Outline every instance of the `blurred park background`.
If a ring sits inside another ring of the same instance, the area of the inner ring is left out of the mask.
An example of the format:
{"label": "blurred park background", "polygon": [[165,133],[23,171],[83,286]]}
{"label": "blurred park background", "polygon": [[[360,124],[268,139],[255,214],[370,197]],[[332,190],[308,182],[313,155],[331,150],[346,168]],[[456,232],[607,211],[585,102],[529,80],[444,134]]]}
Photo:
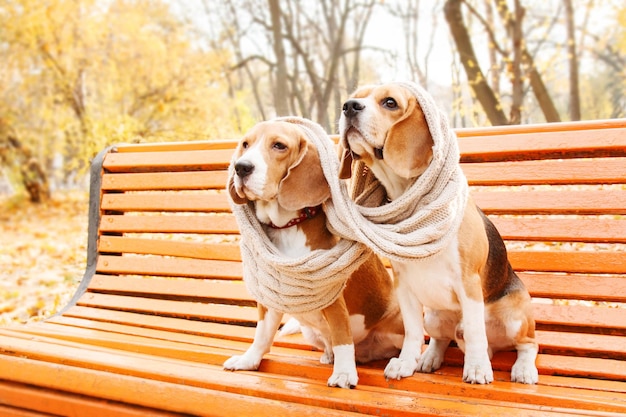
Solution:
{"label": "blurred park background", "polygon": [[415,80],[432,93],[455,127],[548,122],[626,117],[626,4],[621,0],[76,0],[2,0],[0,10],[0,324],[47,316],[68,301],[85,267],[88,165],[93,156],[107,145],[122,142],[187,141],[237,137],[259,120],[287,114],[311,118],[334,134],[343,100],[359,85],[397,80]]}

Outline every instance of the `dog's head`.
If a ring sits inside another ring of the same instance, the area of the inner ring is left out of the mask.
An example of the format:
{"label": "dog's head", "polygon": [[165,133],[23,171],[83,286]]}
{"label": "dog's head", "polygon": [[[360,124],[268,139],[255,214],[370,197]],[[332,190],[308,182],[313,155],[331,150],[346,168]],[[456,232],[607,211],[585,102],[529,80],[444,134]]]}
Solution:
{"label": "dog's head", "polygon": [[426,169],[432,158],[433,153],[432,148],[434,143],[423,112],[414,94],[406,87],[399,84],[385,84],[376,86],[365,86],[356,90],[344,104],[339,123],[339,128],[343,150],[341,173],[343,179],[351,176],[351,166],[354,159],[361,159],[367,165],[371,167],[376,164],[386,165],[387,169],[404,179],[410,179],[421,175]]}
{"label": "dog's head", "polygon": [[330,189],[323,173],[318,152],[314,145],[308,140],[303,130],[297,125],[282,121],[267,121],[258,124],[248,131],[240,141],[236,149],[228,185],[230,196],[237,205],[257,200],[266,201],[276,200],[280,206],[288,210],[297,210],[307,207],[317,206],[330,197]]}

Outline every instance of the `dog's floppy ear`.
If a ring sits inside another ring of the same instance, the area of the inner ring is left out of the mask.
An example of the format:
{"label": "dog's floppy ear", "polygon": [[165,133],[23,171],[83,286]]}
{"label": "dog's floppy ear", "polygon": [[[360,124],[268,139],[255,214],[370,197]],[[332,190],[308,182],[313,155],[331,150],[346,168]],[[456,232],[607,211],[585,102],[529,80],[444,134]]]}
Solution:
{"label": "dog's floppy ear", "polygon": [[234,184],[234,180],[232,176],[231,175],[228,179],[228,191],[233,202],[240,205],[245,204],[249,201],[248,200],[238,195]]}
{"label": "dog's floppy ear", "polygon": [[412,178],[417,176],[424,172],[432,156],[432,148],[434,144],[429,128],[424,115],[415,97],[409,98],[409,105],[403,117],[396,122],[390,129],[388,133],[384,148],[384,158],[389,166],[400,176],[406,178]]}
{"label": "dog's floppy ear", "polygon": [[341,142],[340,143],[339,148],[340,156],[339,179],[349,179],[352,174],[352,168],[353,158],[351,150]]}
{"label": "dog's floppy ear", "polygon": [[330,197],[330,189],[322,170],[319,155],[313,144],[302,138],[300,154],[297,160],[290,168],[287,174],[280,184],[278,196],[278,201],[281,206],[289,210],[298,210],[307,207],[313,207],[321,204]]}

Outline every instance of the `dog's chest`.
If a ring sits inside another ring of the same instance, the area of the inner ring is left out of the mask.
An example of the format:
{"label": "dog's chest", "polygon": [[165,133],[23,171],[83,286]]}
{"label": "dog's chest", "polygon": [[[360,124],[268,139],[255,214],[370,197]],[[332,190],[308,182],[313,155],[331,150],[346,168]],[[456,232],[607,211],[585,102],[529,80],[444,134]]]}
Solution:
{"label": "dog's chest", "polygon": [[294,258],[303,256],[307,254],[311,251],[307,244],[307,236],[299,227],[290,227],[283,229],[268,229],[268,236],[272,242],[283,255]]}
{"label": "dog's chest", "polygon": [[455,238],[448,247],[438,254],[427,259],[418,261],[408,261],[404,262],[392,261],[393,268],[399,283],[399,290],[404,291],[409,291],[426,307],[438,310],[461,310],[457,294],[463,290],[460,261],[460,257],[456,240]]}

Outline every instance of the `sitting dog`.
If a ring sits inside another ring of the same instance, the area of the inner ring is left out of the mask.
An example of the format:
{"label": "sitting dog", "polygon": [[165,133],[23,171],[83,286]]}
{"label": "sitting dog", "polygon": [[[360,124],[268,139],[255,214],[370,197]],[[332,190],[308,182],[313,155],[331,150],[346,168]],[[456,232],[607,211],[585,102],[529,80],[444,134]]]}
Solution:
{"label": "sitting dog", "polygon": [[[482,384],[493,382],[493,373],[490,360],[494,351],[516,348],[518,356],[511,373],[511,381],[531,384],[538,383],[538,373],[535,363],[538,348],[535,338],[535,327],[529,294],[509,263],[504,243],[496,228],[469,198],[460,217],[460,227],[450,244],[434,256],[421,260],[391,261],[397,283],[397,293],[406,332],[401,354],[390,361],[385,370],[387,379],[398,379],[412,375],[415,371],[432,372],[441,366],[448,346],[453,339],[464,352],[463,381]],[[425,172],[433,160],[434,141],[431,132],[441,126],[429,126],[422,103],[418,100],[417,87],[407,83],[393,83],[375,86],[365,86],[356,90],[344,104],[339,126],[342,145],[345,149],[340,176],[349,179],[354,161],[359,160],[367,166],[384,187],[388,201],[397,200]],[[424,329],[431,338],[427,348],[423,353]]]}
{"label": "sitting dog", "polygon": [[[253,210],[269,239],[285,257],[299,257],[317,249],[328,249],[334,247],[338,240],[326,227],[326,217],[321,204],[330,197],[330,190],[321,168],[318,151],[298,125],[280,120],[258,123],[240,141],[235,153],[228,185],[229,194],[234,204],[253,204]],[[309,343],[324,350],[320,361],[326,364],[335,363],[328,385],[346,388],[356,387],[358,379],[356,362],[390,358],[397,354],[402,344],[404,331],[391,276],[376,255],[367,250],[367,260],[349,277],[344,290],[332,304],[322,310],[293,315],[302,326],[302,332]],[[258,370],[263,355],[268,352],[281,322],[283,313],[258,303],[259,317],[253,343],[243,355],[230,357],[224,364],[226,370]]]}

